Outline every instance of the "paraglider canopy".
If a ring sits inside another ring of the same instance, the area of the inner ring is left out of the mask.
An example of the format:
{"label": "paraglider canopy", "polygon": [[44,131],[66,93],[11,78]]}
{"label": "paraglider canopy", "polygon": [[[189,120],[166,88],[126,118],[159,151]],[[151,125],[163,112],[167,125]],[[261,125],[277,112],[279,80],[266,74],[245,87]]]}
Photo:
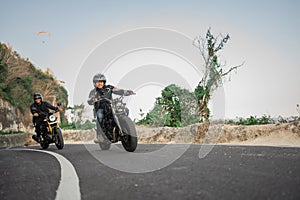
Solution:
{"label": "paraglider canopy", "polygon": [[37,35],[40,41],[41,39],[42,43],[46,43],[44,42],[49,39],[50,36],[50,32],[46,31],[41,31],[37,32]]}
{"label": "paraglider canopy", "polygon": [[37,32],[37,35],[46,34],[49,36],[50,36],[50,32],[46,31],[41,31]]}

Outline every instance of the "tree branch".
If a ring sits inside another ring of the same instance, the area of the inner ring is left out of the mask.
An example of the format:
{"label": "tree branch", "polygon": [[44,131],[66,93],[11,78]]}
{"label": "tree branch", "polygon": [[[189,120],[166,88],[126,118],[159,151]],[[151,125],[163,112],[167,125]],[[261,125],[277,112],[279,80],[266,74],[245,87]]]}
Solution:
{"label": "tree branch", "polygon": [[242,64],[232,67],[226,72],[222,74],[221,73],[221,77],[228,75],[231,71],[236,69],[244,65],[245,62],[242,63]]}

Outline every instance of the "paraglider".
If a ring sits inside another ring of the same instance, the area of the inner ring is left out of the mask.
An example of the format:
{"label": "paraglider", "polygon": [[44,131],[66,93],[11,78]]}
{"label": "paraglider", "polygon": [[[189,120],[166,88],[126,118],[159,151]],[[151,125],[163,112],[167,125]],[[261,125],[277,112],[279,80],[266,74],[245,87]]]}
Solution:
{"label": "paraglider", "polygon": [[44,34],[46,34],[50,36],[50,32],[46,31],[41,31],[37,32],[37,35]]}
{"label": "paraglider", "polygon": [[50,32],[46,31],[39,31],[38,33],[37,31],[37,35],[42,41],[42,43],[45,43],[46,40],[48,40],[50,36]]}

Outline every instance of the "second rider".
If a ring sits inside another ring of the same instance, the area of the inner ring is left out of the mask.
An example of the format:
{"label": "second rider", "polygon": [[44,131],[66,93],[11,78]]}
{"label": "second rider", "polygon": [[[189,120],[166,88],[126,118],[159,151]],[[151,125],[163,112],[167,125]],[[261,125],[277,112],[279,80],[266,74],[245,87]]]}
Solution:
{"label": "second rider", "polygon": [[119,89],[111,85],[106,85],[106,78],[103,74],[99,73],[100,74],[96,74],[93,78],[94,89],[91,90],[89,94],[88,101],[87,101],[89,105],[94,105],[94,111],[97,117],[98,122],[96,122],[100,124],[97,127],[97,136],[94,142],[97,143],[101,142],[101,140],[106,137],[105,136],[102,130],[100,125],[103,119],[105,112],[104,113],[105,105],[99,101],[102,98],[112,99],[112,93],[119,95],[123,95],[127,96],[135,93],[131,90],[129,90]]}

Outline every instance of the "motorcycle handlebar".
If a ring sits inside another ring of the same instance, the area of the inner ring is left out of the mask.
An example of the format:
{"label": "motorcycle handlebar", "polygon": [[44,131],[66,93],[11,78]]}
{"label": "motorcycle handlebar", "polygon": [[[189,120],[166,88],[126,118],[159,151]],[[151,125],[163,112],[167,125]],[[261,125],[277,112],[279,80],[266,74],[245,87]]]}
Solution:
{"label": "motorcycle handlebar", "polygon": [[[104,100],[110,102],[108,103],[112,103],[115,99],[114,99],[113,100],[103,97],[99,98],[95,98],[98,99],[93,102],[96,102],[94,103],[99,102]],[[133,93],[129,95],[121,94],[123,95],[119,95],[121,96],[117,98],[116,99],[121,99],[125,96],[137,95],[135,94],[137,93]]]}
{"label": "motorcycle handlebar", "polygon": [[37,113],[40,115],[38,116],[47,117],[60,111],[57,111],[59,110],[55,111],[46,113],[48,112],[41,112]]}

